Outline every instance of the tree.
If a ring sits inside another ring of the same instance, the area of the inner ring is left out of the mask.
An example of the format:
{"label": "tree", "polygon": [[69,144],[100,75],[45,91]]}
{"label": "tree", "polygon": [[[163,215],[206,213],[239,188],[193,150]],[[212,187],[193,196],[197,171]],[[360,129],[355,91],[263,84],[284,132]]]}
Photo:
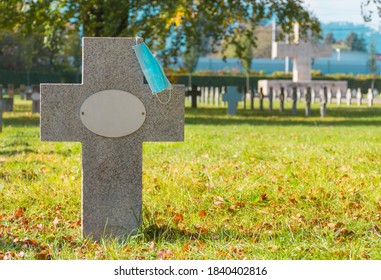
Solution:
{"label": "tree", "polygon": [[369,56],[370,56],[367,64],[372,74],[372,82],[371,87],[373,92],[374,86],[374,79],[376,75],[377,67],[376,68],[377,57],[375,47],[375,41],[373,36],[372,39],[369,49]]}
{"label": "tree", "polygon": [[361,5],[361,13],[363,17],[365,22],[369,22],[372,20],[373,16],[373,10],[377,10],[377,13],[380,18],[381,16],[381,1],[379,0],[362,0]]}
{"label": "tree", "polygon": [[[236,46],[237,57],[241,57],[244,50],[238,39],[238,34],[244,34],[252,27],[276,14],[282,29],[286,32],[290,32],[292,23],[296,21],[300,23],[302,32],[306,32],[307,25],[316,31],[320,31],[319,23],[316,18],[303,8],[301,0],[234,0],[224,1],[170,0],[163,1],[155,0],[75,0],[47,1],[9,0],[0,2],[0,14],[5,15],[0,21],[0,28],[9,28],[18,32],[31,33],[36,25],[44,35],[46,47],[52,52],[50,62],[54,65],[54,55],[67,43],[67,39],[73,31],[85,36],[142,36],[150,46],[163,60],[165,66],[173,62],[182,51],[188,42],[192,42],[197,51],[201,50],[203,37],[212,41],[213,51],[218,48],[223,39]],[[252,45],[255,45],[256,37],[252,36],[250,40]]]}
{"label": "tree", "polygon": [[366,51],[365,40],[363,36],[359,38],[357,34],[353,32],[351,32],[347,37],[345,40],[345,44],[348,46],[351,51],[361,51],[365,52]]}
{"label": "tree", "polygon": [[330,33],[327,33],[324,39],[324,44],[334,44],[336,43],[336,39],[334,37],[332,32],[328,32]]}

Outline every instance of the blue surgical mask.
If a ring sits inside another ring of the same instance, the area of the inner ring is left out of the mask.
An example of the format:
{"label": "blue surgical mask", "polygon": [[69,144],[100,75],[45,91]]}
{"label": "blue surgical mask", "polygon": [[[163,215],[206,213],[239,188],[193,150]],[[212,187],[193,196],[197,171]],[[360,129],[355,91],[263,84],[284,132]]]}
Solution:
{"label": "blue surgical mask", "polygon": [[144,75],[152,92],[152,94],[156,94],[168,90],[172,90],[172,86],[166,77],[162,68],[158,62],[152,54],[147,46],[143,43],[140,43],[133,46],[136,55]]}

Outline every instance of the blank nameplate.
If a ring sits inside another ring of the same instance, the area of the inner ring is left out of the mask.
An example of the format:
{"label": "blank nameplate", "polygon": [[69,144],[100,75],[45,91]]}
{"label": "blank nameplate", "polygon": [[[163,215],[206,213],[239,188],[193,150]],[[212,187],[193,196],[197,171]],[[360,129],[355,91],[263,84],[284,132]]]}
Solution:
{"label": "blank nameplate", "polygon": [[92,132],[98,135],[106,137],[121,137],[129,135],[138,130],[144,123],[146,116],[146,111],[143,103],[137,97],[130,93],[119,90],[105,90],[96,93],[87,98],[81,106],[80,114],[81,120],[85,127]]}

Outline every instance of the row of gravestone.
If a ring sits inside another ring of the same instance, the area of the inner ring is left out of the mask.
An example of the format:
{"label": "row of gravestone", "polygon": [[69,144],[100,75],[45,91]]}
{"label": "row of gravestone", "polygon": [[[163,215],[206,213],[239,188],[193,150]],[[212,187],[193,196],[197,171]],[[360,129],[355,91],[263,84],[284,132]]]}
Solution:
{"label": "row of gravestone", "polygon": [[[230,86],[224,87],[203,87],[193,86],[187,88],[186,93],[188,99],[187,101],[192,103],[192,108],[197,108],[197,103],[219,106],[224,101],[228,102],[228,114],[232,115],[236,115],[236,103],[243,100],[243,109],[246,109],[246,101],[250,99],[251,109],[254,109],[254,100],[255,98],[259,99],[259,109],[263,111],[263,101],[265,98],[269,100],[269,110],[272,110],[273,101],[277,99],[280,101],[280,111],[284,112],[284,101],[289,100],[293,101],[293,113],[296,114],[296,102],[304,99],[307,105],[306,110],[306,116],[310,115],[310,104],[315,102],[316,98],[318,96],[322,105],[321,113],[323,117],[326,113],[326,104],[331,104],[334,98],[339,106],[341,104],[343,99],[345,99],[347,105],[351,105],[354,98],[357,100],[357,105],[359,106],[363,103],[364,95],[359,87],[356,91],[356,89],[347,89],[345,95],[338,89],[335,93],[328,88],[321,88],[317,93],[314,88],[279,88],[274,90],[270,88],[270,92],[269,96],[263,96],[261,89],[258,93],[254,88],[250,93],[242,94],[243,87]],[[378,90],[374,89],[373,91],[369,88],[367,95],[367,102],[368,106],[373,106],[374,97],[378,95]]]}
{"label": "row of gravestone", "polygon": [[[185,88],[181,85],[173,85],[173,92],[163,93],[173,98],[164,103],[151,94],[148,85],[144,83],[143,73],[133,49],[141,40],[137,38],[84,38],[82,43],[83,59],[81,84],[41,84],[41,141],[70,141],[82,143],[82,225],[83,235],[98,240],[104,236],[122,236],[136,233],[142,225],[142,142],[163,141],[184,141],[184,98]],[[234,88],[227,87],[223,99],[236,108],[236,103],[243,98]],[[296,102],[297,91],[293,89],[292,98]],[[195,97],[197,103],[197,94],[193,94],[192,88],[187,94]],[[306,90],[306,97],[310,96],[311,90]],[[327,99],[324,92],[322,101]]]}
{"label": "row of gravestone", "polygon": [[13,84],[9,84],[5,89],[0,83],[0,104],[1,102],[0,110],[3,112],[13,112],[14,102],[14,95],[19,94],[21,100],[32,100],[32,113],[40,113],[40,85],[33,85],[30,87],[25,87],[25,85],[21,85],[16,91]]}

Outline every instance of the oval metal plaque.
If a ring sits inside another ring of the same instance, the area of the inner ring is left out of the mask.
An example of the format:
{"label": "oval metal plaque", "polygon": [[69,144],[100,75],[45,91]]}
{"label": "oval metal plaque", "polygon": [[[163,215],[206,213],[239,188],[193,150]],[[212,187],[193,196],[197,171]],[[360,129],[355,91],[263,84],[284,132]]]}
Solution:
{"label": "oval metal plaque", "polygon": [[131,134],[139,129],[145,121],[146,115],[146,111],[143,103],[135,96],[127,92],[119,90],[105,90],[96,93],[87,98],[82,105],[80,111],[81,120],[85,127],[95,134],[106,137],[121,137]]}

